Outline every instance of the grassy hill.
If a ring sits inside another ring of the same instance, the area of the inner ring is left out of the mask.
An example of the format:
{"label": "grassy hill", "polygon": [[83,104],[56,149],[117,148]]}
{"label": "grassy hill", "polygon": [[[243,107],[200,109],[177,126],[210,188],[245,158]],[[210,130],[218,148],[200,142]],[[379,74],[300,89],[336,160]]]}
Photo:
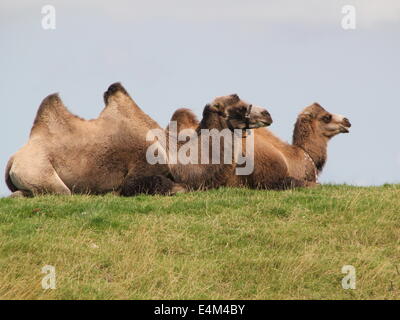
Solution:
{"label": "grassy hill", "polygon": [[[103,196],[41,197],[33,199],[0,199],[0,298],[45,299],[209,299],[333,299],[400,298],[400,186],[388,186],[366,188],[343,186],[322,186],[314,189],[280,192],[239,189],[223,189],[165,197],[140,196],[133,198],[121,198],[111,195]],[[41,286],[42,275],[41,270],[46,264],[56,267],[57,289],[44,291]],[[343,265],[353,265],[356,269],[356,290],[343,290],[341,283],[343,276],[341,270]]]}

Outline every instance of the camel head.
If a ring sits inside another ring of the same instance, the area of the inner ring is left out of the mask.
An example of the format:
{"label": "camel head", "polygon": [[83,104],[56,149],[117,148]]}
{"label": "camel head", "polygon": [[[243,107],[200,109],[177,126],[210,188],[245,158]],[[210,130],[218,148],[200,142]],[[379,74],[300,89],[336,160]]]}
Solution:
{"label": "camel head", "polygon": [[350,121],[342,115],[334,114],[330,113],[317,103],[316,103],[304,109],[298,118],[297,122],[303,122],[308,123],[312,127],[314,132],[321,136],[329,139],[341,133],[348,133],[351,126]]}
{"label": "camel head", "polygon": [[203,116],[210,112],[217,113],[226,123],[227,127],[232,130],[237,129],[251,129],[263,127],[271,125],[273,121],[268,111],[261,107],[249,104],[240,99],[237,94],[230,95],[216,98],[212,103],[207,105],[204,110]]}

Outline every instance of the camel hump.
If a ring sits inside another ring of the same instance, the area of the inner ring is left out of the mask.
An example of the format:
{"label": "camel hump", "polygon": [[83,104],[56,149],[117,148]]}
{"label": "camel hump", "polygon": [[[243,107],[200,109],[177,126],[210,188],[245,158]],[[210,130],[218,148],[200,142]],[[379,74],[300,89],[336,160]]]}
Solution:
{"label": "camel hump", "polygon": [[119,92],[124,95],[130,98],[131,98],[126,90],[119,81],[115,83],[111,84],[103,96],[104,97],[104,101],[106,105],[109,103],[109,99],[113,96],[114,96]]}
{"label": "camel hump", "polygon": [[61,106],[64,107],[58,93],[48,95],[46,98],[44,98],[40,106],[39,107],[37,114],[37,118],[39,118],[48,115],[49,113],[53,113],[56,109],[60,108]]}
{"label": "camel hump", "polygon": [[117,82],[112,84],[103,95],[105,104],[106,105],[101,114],[99,118],[127,119],[136,121],[138,124],[143,125],[143,128],[159,128],[158,124],[146,114],[142,110],[131,97],[121,83]]}
{"label": "camel hump", "polygon": [[118,82],[111,84],[103,96],[104,100],[106,106],[101,115],[103,117],[107,116],[118,117],[133,119],[137,113],[141,111],[141,110],[122,85],[122,84]]}
{"label": "camel hump", "polygon": [[188,120],[195,122],[198,121],[196,116],[193,112],[193,111],[187,108],[180,108],[175,111],[171,118],[171,121]]}
{"label": "camel hump", "polygon": [[48,96],[44,99],[39,107],[32,129],[31,134],[41,128],[53,129],[57,127],[62,127],[68,125],[69,119],[76,117],[70,113],[63,103],[57,92]]}
{"label": "camel hump", "polygon": [[178,132],[183,129],[192,128],[197,128],[199,124],[199,122],[195,114],[190,109],[186,108],[181,108],[177,110],[176,110],[172,116],[170,121],[176,121],[177,123]]}

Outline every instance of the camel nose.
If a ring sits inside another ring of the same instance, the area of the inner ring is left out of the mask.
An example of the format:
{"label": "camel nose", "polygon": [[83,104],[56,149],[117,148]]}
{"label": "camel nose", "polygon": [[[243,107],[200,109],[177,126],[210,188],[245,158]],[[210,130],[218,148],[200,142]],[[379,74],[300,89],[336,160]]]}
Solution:
{"label": "camel nose", "polygon": [[268,125],[272,124],[273,122],[272,118],[270,114],[267,110],[263,110],[261,113],[262,117],[264,118],[266,123],[268,123]]}
{"label": "camel nose", "polygon": [[347,127],[350,128],[351,126],[351,124],[348,118],[344,118],[343,120],[343,124]]}

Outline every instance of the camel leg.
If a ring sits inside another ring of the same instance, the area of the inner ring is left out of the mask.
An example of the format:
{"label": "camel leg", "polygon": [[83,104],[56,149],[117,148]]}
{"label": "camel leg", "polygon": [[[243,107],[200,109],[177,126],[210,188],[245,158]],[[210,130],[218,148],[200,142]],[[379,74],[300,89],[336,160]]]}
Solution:
{"label": "camel leg", "polygon": [[288,190],[298,188],[302,188],[309,187],[310,183],[309,182],[290,177],[283,177],[285,178],[280,178],[270,182],[263,184],[258,184],[257,187],[258,189],[277,190]]}
{"label": "camel leg", "polygon": [[19,190],[14,192],[8,197],[11,198],[23,198],[32,197],[32,193],[27,191],[25,191]]}
{"label": "camel leg", "polygon": [[303,180],[300,180],[295,178],[289,177],[285,177],[287,178],[284,178],[278,189],[284,190],[288,190],[298,188],[304,188],[309,186],[308,182]]}
{"label": "camel leg", "polygon": [[187,191],[184,187],[176,183],[164,176],[160,175],[152,176],[139,177],[129,176],[124,180],[121,191],[121,196],[132,196],[140,194],[148,194],[153,195],[157,194],[164,195],[172,195],[177,193],[181,193]]}
{"label": "camel leg", "polygon": [[14,161],[9,173],[10,178],[16,190],[12,195],[13,197],[38,195],[45,194],[67,195],[71,195],[70,189],[66,186],[57,173],[50,162],[42,158],[26,161],[17,158]]}
{"label": "camel leg", "polygon": [[47,183],[47,187],[45,189],[45,193],[49,193],[59,195],[71,195],[72,193],[71,191],[65,184],[61,179],[53,167],[53,171],[46,182]]}
{"label": "camel leg", "polygon": [[290,177],[288,177],[287,179],[286,177],[284,184],[286,189],[305,188],[313,188],[319,186],[320,184],[316,182],[312,181],[301,180]]}

